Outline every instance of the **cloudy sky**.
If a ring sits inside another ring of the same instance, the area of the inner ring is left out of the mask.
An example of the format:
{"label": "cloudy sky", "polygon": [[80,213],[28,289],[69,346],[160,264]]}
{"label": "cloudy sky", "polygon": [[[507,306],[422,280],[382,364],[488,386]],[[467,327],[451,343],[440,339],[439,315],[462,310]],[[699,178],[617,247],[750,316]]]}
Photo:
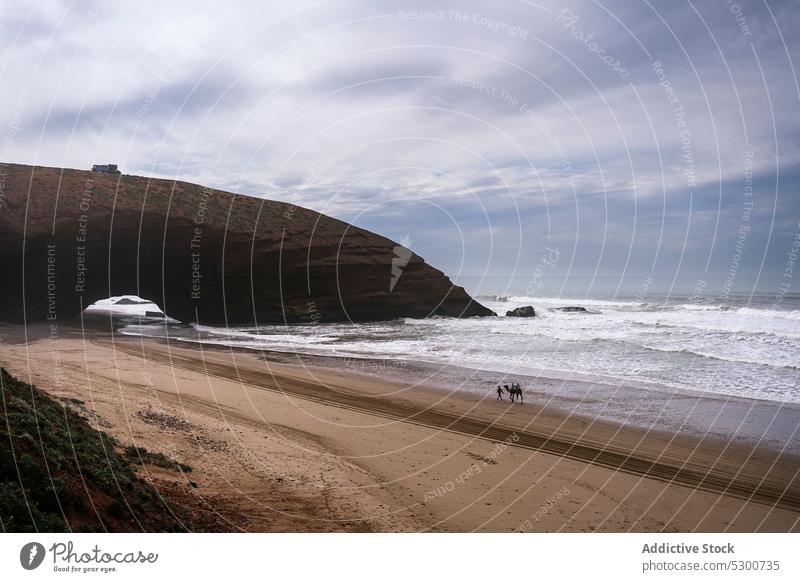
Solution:
{"label": "cloudy sky", "polygon": [[800,64],[800,6],[796,1],[604,2],[502,0],[498,2],[306,2],[131,2],[98,0],[86,2],[3,2],[0,23],[0,85],[3,161],[82,168],[107,161],[118,163],[125,173],[182,179],[243,193],[286,200],[351,221],[398,240],[406,236],[412,249],[453,277],[490,275],[493,286],[513,275],[516,286],[536,279],[550,248],[559,251],[543,270],[549,276],[635,288],[651,276],[662,286],[708,280],[712,295],[732,272],[735,289],[776,291],[800,227],[800,91],[795,64]]}

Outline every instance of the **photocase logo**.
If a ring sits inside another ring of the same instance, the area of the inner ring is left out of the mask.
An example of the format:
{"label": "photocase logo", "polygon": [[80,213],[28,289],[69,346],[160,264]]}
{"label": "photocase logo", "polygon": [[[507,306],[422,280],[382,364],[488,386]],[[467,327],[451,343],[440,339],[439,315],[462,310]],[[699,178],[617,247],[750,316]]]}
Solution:
{"label": "photocase logo", "polygon": [[27,570],[33,570],[40,566],[44,559],[46,552],[44,546],[37,542],[30,542],[23,546],[20,552],[20,562],[23,568]]}
{"label": "photocase logo", "polygon": [[410,248],[412,241],[408,234],[401,236],[400,244],[393,247],[393,254],[389,292],[391,293],[395,287],[402,273],[404,268],[409,262],[413,254]]}

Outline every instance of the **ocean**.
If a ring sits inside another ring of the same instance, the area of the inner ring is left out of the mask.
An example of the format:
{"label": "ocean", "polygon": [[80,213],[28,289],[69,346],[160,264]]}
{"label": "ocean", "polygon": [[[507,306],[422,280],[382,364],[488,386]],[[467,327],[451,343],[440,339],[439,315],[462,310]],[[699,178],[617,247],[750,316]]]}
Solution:
{"label": "ocean", "polygon": [[[774,294],[729,296],[722,299],[649,295],[646,299],[618,296],[612,298],[507,296],[507,301],[479,295],[480,302],[498,313],[499,317],[460,319],[437,317],[351,324],[323,322],[304,325],[271,325],[227,328],[132,320],[120,329],[122,334],[173,338],[184,341],[320,356],[423,362],[436,366],[439,378],[446,377],[447,366],[495,372],[499,382],[519,375],[534,383],[539,378],[600,383],[611,386],[682,393],[699,393],[800,404],[800,295],[785,295],[778,304]],[[534,318],[505,317],[506,311],[530,304],[537,310]],[[459,389],[486,390],[486,385],[466,383]],[[581,312],[560,312],[562,307],[583,307]]]}

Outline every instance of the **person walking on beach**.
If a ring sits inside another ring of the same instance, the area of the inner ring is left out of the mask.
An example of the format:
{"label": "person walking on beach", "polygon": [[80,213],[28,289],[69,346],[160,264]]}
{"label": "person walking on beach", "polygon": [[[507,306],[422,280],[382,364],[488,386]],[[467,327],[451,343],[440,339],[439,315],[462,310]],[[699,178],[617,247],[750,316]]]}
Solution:
{"label": "person walking on beach", "polygon": [[497,388],[497,400],[502,400],[503,391],[500,385],[498,385]]}
{"label": "person walking on beach", "polygon": [[523,402],[523,397],[521,385],[517,383],[515,388],[516,394],[517,399],[518,397],[519,402]]}

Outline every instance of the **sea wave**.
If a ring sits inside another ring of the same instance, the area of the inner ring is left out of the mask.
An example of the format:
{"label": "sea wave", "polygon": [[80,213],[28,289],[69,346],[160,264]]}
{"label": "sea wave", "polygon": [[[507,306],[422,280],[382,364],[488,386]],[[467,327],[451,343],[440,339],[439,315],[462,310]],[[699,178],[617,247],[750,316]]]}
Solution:
{"label": "sea wave", "polygon": [[778,319],[800,322],[800,310],[785,311],[779,310],[748,307],[742,307],[736,311],[740,315],[744,315],[760,317],[768,317]]}
{"label": "sea wave", "polygon": [[800,370],[800,366],[785,363],[781,361],[742,357],[734,357],[717,353],[705,352],[688,348],[672,348],[663,346],[643,344],[636,344],[640,347],[654,351],[670,353],[683,354],[721,361],[757,365],[772,368],[779,368],[789,370]]}
{"label": "sea wave", "polygon": [[319,344],[333,342],[339,338],[335,336],[315,334],[302,334],[298,333],[294,330],[288,329],[284,332],[280,333],[266,333],[268,329],[270,331],[276,328],[264,328],[264,332],[253,333],[255,328],[250,327],[244,328],[218,328],[211,326],[192,324],[192,326],[201,334],[226,337],[237,340],[253,340],[262,347],[267,347],[269,343],[306,344]]}
{"label": "sea wave", "polygon": [[608,308],[631,308],[645,303],[639,302],[605,300],[581,298],[550,298],[523,296],[510,296],[507,303],[501,304],[515,303],[530,304],[534,305],[539,304],[548,307],[579,306],[587,307]]}

